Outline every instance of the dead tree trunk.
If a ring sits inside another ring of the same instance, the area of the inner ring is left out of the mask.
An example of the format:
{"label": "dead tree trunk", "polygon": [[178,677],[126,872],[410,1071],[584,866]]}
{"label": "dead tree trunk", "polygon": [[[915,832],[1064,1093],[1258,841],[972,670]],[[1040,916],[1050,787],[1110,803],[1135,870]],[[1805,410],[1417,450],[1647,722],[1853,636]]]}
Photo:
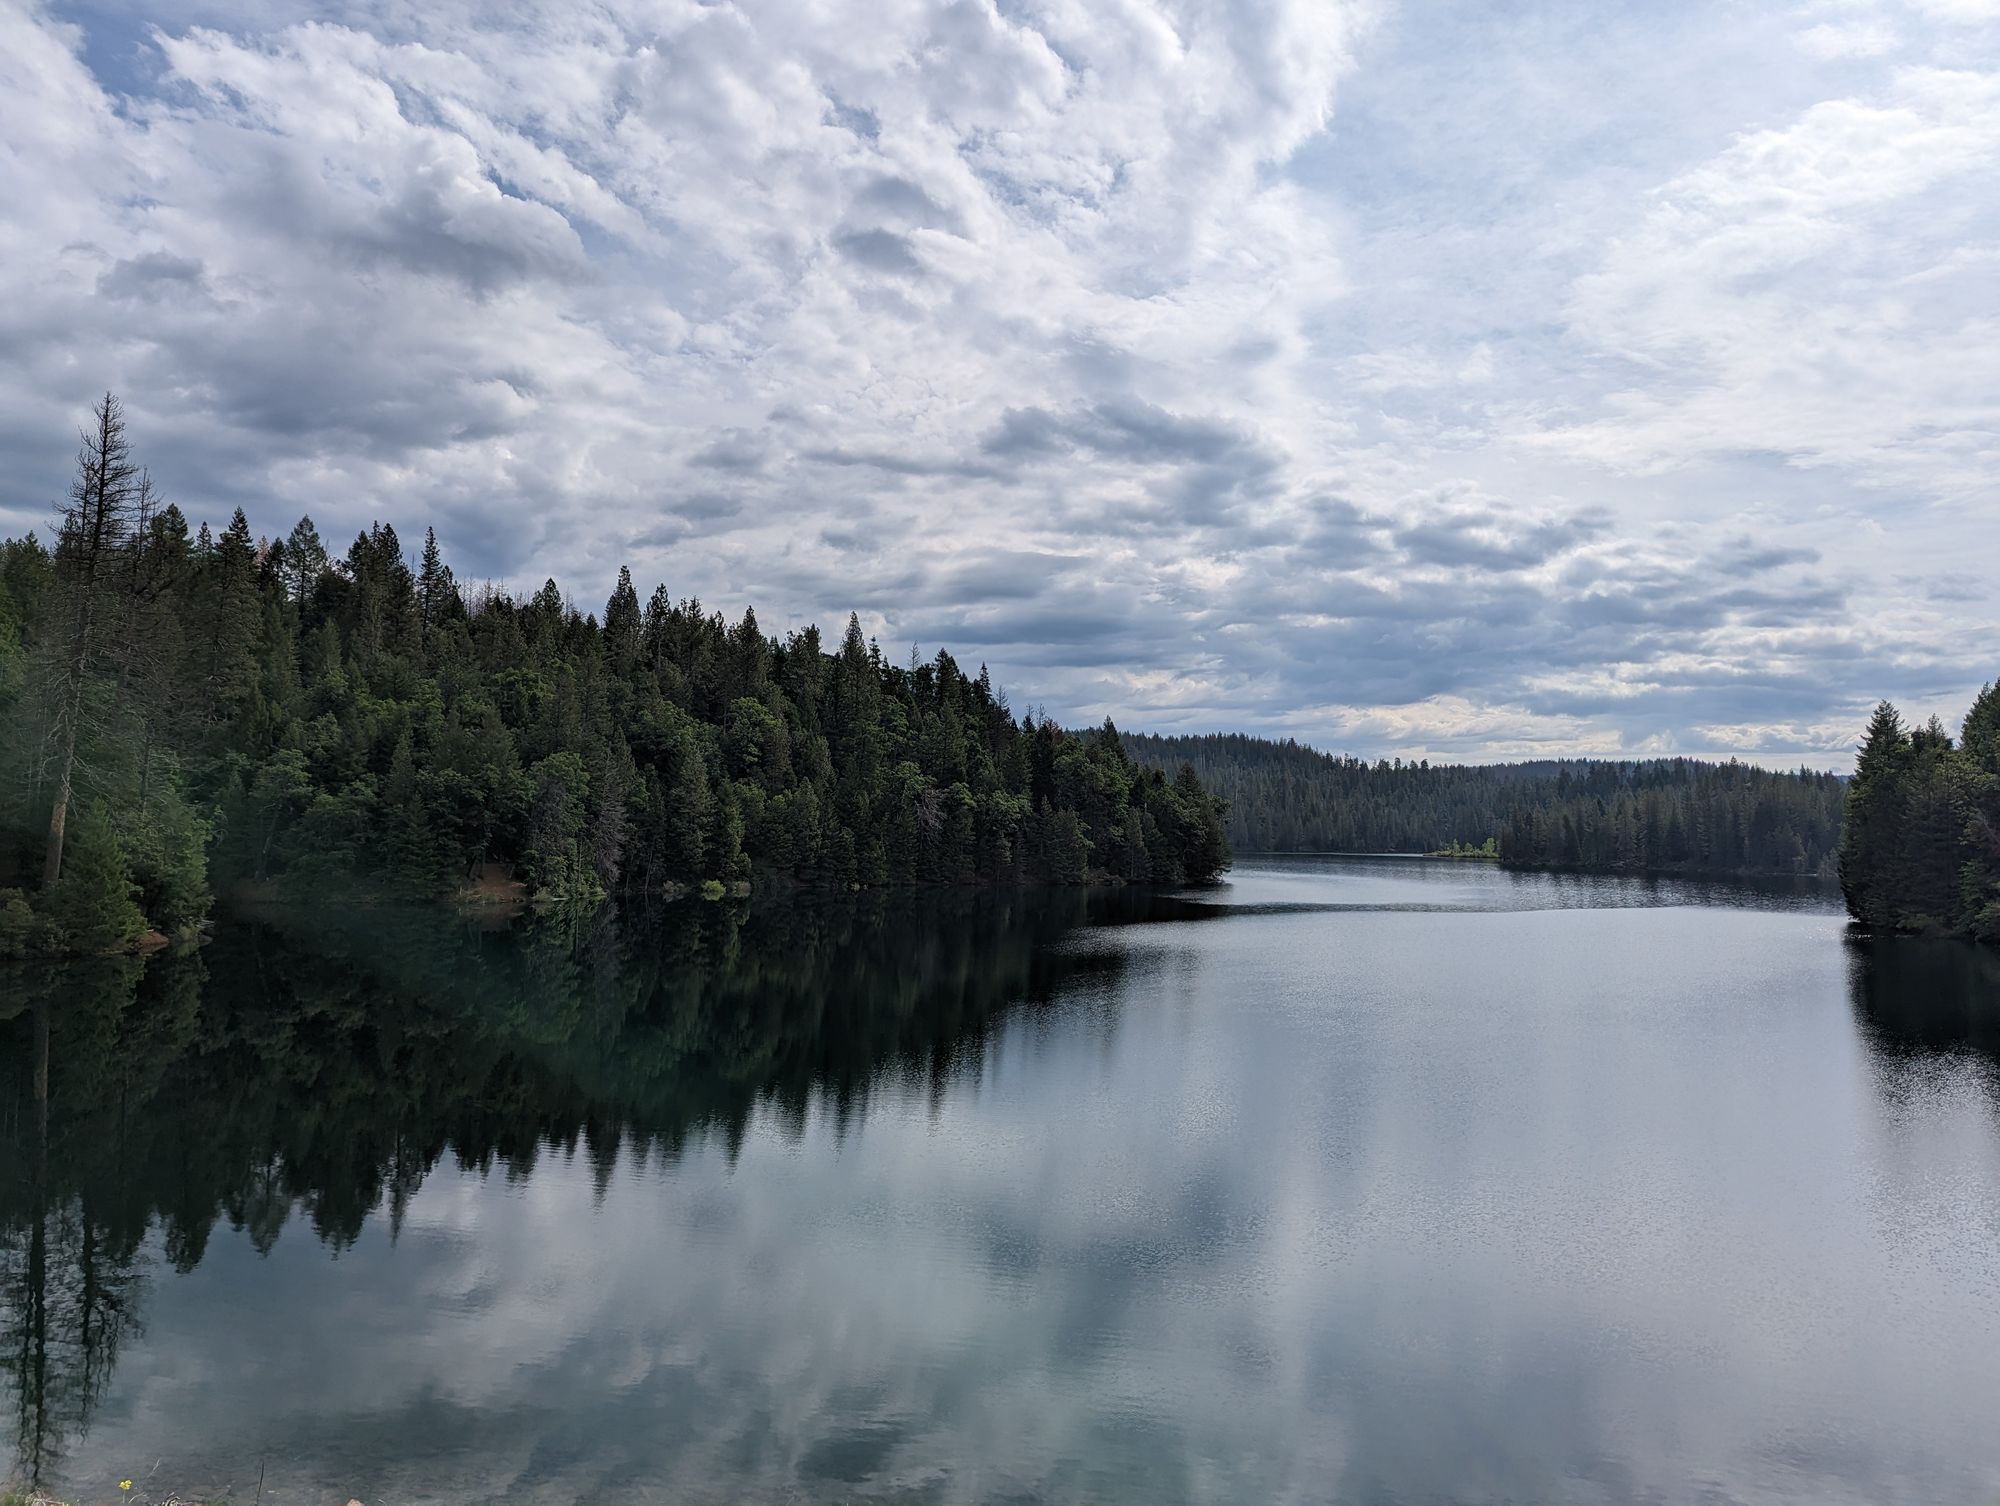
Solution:
{"label": "dead tree trunk", "polygon": [[53,749],[55,785],[48,830],[43,876],[45,889],[53,890],[60,878],[68,810],[74,792],[79,738],[87,680],[97,648],[97,599],[109,560],[126,542],[138,488],[138,473],[129,456],[120,405],[110,393],[94,408],[94,425],[84,432],[70,499],[61,516],[56,550],[57,592],[67,599],[67,642],[60,645],[62,669],[52,697],[49,745]]}

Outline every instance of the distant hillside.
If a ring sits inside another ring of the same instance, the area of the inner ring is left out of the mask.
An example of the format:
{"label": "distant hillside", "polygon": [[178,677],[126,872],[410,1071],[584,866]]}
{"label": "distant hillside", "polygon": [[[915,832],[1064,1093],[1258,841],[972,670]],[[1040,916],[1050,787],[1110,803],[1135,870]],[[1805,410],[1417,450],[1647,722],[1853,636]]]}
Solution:
{"label": "distant hillside", "polygon": [[1123,743],[1136,762],[1172,772],[1189,763],[1207,790],[1230,802],[1224,823],[1236,851],[1423,852],[1497,837],[1503,860],[1518,866],[1831,876],[1840,835],[1844,782],[1836,775],[1804,771],[1789,773],[1681,758],[1630,761],[1552,760],[1485,766],[1369,761],[1325,754],[1292,740],[1276,741],[1232,733],[1172,738],[1127,733]]}

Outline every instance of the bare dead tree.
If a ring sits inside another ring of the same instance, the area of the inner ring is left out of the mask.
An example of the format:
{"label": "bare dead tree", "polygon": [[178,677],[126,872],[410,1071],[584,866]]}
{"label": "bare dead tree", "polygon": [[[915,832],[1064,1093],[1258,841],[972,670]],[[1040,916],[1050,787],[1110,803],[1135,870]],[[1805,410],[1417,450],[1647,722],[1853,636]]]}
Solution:
{"label": "bare dead tree", "polygon": [[45,746],[48,772],[54,783],[43,875],[45,888],[52,890],[60,878],[67,816],[75,786],[79,737],[86,714],[86,687],[99,659],[106,630],[116,630],[105,600],[118,587],[116,563],[132,533],[141,495],[141,474],[131,458],[120,404],[109,392],[93,410],[93,423],[82,431],[77,474],[58,520],[53,596],[57,629],[53,640]]}

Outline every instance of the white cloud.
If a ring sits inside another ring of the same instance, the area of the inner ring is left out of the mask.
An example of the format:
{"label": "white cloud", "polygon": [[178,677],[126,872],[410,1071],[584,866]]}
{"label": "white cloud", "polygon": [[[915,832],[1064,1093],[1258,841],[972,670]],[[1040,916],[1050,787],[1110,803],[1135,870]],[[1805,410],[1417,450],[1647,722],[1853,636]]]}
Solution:
{"label": "white cloud", "polygon": [[1925,15],[1941,21],[1963,25],[1972,25],[2000,21],[2000,0],[1913,0],[1916,9]]}
{"label": "white cloud", "polygon": [[1825,101],[1787,126],[1744,135],[1713,160],[1665,184],[1636,230],[1610,245],[1599,269],[1579,281],[1570,314],[1574,333],[1631,364],[1632,384],[1612,395],[1608,416],[1538,437],[1611,463],[1638,467],[1680,465],[1705,455],[1762,450],[1806,466],[1841,465],[1864,481],[1930,500],[1974,501],[1990,493],[1994,437],[2000,430],[2000,321],[1980,294],[1996,229],[1971,208],[2000,190],[2000,75],[1913,68],[1899,71],[1877,99]]}
{"label": "white cloud", "polygon": [[1879,20],[1872,19],[1843,24],[1826,22],[1810,26],[1798,34],[1798,45],[1814,56],[1827,59],[1850,58],[1873,58],[1892,52],[1900,46],[1901,38],[1893,27]]}
{"label": "white cloud", "polygon": [[[1837,723],[1878,694],[1956,695],[1992,601],[1967,592],[1872,630],[1854,621],[1871,589],[1850,537],[1888,506],[1934,520],[1881,530],[1896,571],[1920,577],[1963,548],[1993,471],[1996,91],[1975,15],[1952,5],[1952,67],[1934,67],[1936,16],[1855,3],[1728,28],[1707,8],[1586,28],[1347,3],[888,4],[864,26],[821,6],[408,7],[359,1],[321,12],[205,7],[164,30],[99,9],[84,29],[37,5],[0,8],[0,389],[1,523],[27,525],[60,490],[75,414],[106,384],[122,390],[155,473],[197,515],[244,503],[267,531],[310,509],[327,531],[432,522],[469,571],[602,591],[620,561],[733,610],[753,600],[768,628],[858,609],[891,642],[947,643],[1063,714],[1180,717],[1344,735],[1352,706],[1386,705],[1369,734],[1487,753],[1541,738],[1591,748],[1754,721],[1695,684],[1671,708],[1548,703],[1546,677],[1588,652],[1602,676],[1664,661],[1669,608],[1712,660],[1756,651],[1746,613],[1701,576],[1704,541],[1656,534],[1677,511],[1827,554],[1817,595],[1781,568],[1762,582],[1813,632],[1866,638],[1799,726]],[[1649,591],[1648,624],[1578,628],[1565,571],[1598,556]],[[1058,579],[1006,563],[1030,555],[1085,560]],[[1770,457],[1820,478],[1815,497],[1772,477]]]}

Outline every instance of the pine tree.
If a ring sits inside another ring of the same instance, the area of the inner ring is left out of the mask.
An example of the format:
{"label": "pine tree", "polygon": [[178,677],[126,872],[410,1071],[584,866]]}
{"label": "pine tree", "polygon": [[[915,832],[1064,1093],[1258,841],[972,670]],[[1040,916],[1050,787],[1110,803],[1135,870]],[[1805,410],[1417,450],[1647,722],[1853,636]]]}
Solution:
{"label": "pine tree", "polygon": [[70,859],[51,893],[49,915],[70,950],[92,955],[118,950],[133,944],[146,929],[146,918],[134,901],[137,891],[108,814],[100,801],[86,807],[76,830]]}
{"label": "pine tree", "polygon": [[1960,746],[1963,753],[1974,765],[1989,774],[2000,777],[2000,680],[1983,685],[1962,723]]}
{"label": "pine tree", "polygon": [[2000,680],[1983,686],[1962,723],[1960,749],[1966,817],[1963,840],[1965,854],[1960,873],[1954,924],[1958,931],[1984,941],[2000,941]]}
{"label": "pine tree", "polygon": [[710,869],[708,845],[711,840],[714,804],[703,760],[690,744],[684,742],[676,758],[676,775],[666,791],[664,822],[667,871],[678,880],[693,881],[703,877]]}
{"label": "pine tree", "polygon": [[212,724],[225,722],[240,709],[257,678],[257,645],[262,618],[255,547],[245,514],[238,508],[196,578],[196,615],[202,627],[197,650],[203,719]]}
{"label": "pine tree", "polygon": [[456,586],[449,567],[443,563],[434,528],[427,528],[416,585],[418,613],[426,639],[445,618],[456,595]]}
{"label": "pine tree", "polygon": [[1181,864],[1184,877],[1191,882],[1205,882],[1215,877],[1228,863],[1229,851],[1218,802],[1206,792],[1191,765],[1184,764],[1176,777],[1173,792],[1179,805],[1183,831],[1181,846]]}
{"label": "pine tree", "polygon": [[606,650],[614,673],[622,676],[628,674],[641,654],[643,626],[641,610],[629,569],[621,566],[616,586],[606,604],[603,629]]}
{"label": "pine tree", "polygon": [[187,933],[208,914],[212,897],[207,875],[209,826],[192,808],[171,769],[159,779],[130,832],[131,870],[141,909],[155,928],[170,935]]}
{"label": "pine tree", "polygon": [[309,604],[328,565],[328,555],[310,515],[300,517],[285,541],[284,554],[286,582],[292,598],[302,607]]}
{"label": "pine tree", "polygon": [[1966,808],[1954,746],[1936,717],[1911,734],[1902,821],[1888,885],[1893,893],[1892,917],[1899,929],[1933,932],[1945,931],[1957,903]]}

